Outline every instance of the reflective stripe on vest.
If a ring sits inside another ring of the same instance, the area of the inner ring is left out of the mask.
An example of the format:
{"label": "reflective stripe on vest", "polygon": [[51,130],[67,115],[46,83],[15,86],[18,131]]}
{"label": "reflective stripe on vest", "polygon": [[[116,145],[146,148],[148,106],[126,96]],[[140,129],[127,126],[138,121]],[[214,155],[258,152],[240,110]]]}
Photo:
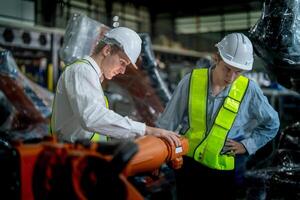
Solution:
{"label": "reflective stripe on vest", "polygon": [[223,104],[219,110],[212,126],[210,130],[207,130],[207,126],[206,117],[208,85],[209,79],[208,69],[194,69],[191,75],[189,93],[189,129],[186,134],[189,140],[189,151],[187,155],[206,166],[214,169],[223,170],[234,170],[234,157],[230,155],[222,154],[221,153],[227,137],[227,135],[232,126],[239,111],[240,105],[248,86],[249,79],[243,76],[239,76],[233,83],[231,87],[228,95],[225,99]]}

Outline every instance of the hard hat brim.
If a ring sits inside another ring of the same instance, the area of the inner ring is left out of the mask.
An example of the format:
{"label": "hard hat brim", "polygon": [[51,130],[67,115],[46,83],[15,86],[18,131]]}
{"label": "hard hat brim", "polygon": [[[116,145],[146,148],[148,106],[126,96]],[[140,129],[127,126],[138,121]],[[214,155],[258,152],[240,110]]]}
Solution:
{"label": "hard hat brim", "polygon": [[[139,56],[134,64],[129,58],[128,59],[130,60],[130,64],[127,66],[132,67],[138,70],[139,69],[138,65],[139,67],[142,62],[141,58],[142,60],[142,58],[143,57]],[[129,56],[126,55],[126,52],[125,54],[127,57]]]}
{"label": "hard hat brim", "polygon": [[130,63],[129,66],[134,68],[137,69],[138,69],[138,66],[136,64]]}
{"label": "hard hat brim", "polygon": [[252,66],[248,66],[239,64],[235,62],[233,62],[227,59],[220,53],[221,58],[222,58],[225,63],[234,67],[245,71],[249,71],[252,70]]}

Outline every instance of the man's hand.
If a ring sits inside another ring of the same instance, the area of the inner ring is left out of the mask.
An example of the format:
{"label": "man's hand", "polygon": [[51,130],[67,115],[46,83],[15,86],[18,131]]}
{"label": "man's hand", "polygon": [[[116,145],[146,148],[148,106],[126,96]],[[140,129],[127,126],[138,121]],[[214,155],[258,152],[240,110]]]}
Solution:
{"label": "man's hand", "polygon": [[177,133],[163,129],[151,127],[150,126],[146,126],[146,131],[145,135],[151,135],[162,138],[166,139],[169,143],[173,143],[176,147],[181,146],[180,137]]}
{"label": "man's hand", "polygon": [[227,139],[225,145],[223,149],[223,151],[224,151],[228,152],[226,153],[230,155],[242,154],[246,153],[246,150],[243,144],[239,142],[229,139]]}

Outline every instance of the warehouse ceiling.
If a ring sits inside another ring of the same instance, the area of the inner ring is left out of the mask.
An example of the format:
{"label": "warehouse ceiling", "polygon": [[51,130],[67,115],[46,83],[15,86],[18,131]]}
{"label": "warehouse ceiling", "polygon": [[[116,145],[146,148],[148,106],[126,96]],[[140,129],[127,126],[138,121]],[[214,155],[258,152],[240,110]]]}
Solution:
{"label": "warehouse ceiling", "polygon": [[143,6],[147,7],[152,15],[164,13],[168,13],[172,14],[177,17],[182,16],[205,15],[211,15],[216,14],[237,12],[254,10],[258,10],[262,8],[263,2],[262,0],[113,0],[122,3],[131,3],[137,6]]}

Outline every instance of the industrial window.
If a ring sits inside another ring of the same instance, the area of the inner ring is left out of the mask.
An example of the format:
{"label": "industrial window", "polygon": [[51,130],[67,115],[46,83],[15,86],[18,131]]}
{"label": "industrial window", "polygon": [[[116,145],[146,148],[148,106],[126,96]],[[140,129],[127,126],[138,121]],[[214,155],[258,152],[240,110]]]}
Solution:
{"label": "industrial window", "polygon": [[227,31],[240,30],[244,30],[249,28],[254,25],[261,15],[261,11],[251,11],[253,12],[234,13],[221,15],[205,16],[199,16],[179,18],[175,19],[176,29],[176,34],[190,34],[197,33],[216,32]]}

